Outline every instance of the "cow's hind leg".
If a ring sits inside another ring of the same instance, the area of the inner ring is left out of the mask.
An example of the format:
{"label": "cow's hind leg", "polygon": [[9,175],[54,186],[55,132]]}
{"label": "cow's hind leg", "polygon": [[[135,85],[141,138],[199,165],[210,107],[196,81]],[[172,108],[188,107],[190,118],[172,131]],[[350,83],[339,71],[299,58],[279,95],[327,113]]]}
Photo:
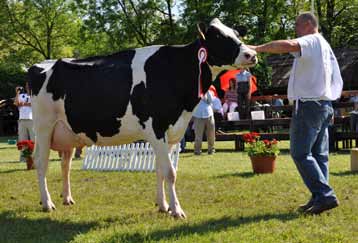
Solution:
{"label": "cow's hind leg", "polygon": [[[169,151],[169,145],[159,140],[156,141],[151,143],[155,151],[156,155],[156,165],[157,175],[165,178],[168,184],[169,193],[170,199],[169,210],[171,213],[171,215],[177,218],[185,218],[186,216],[180,205],[179,201],[176,194],[175,186],[176,176],[176,172],[171,162]],[[163,181],[161,178],[158,178],[158,189],[157,193],[158,197],[157,198],[159,206],[159,210],[166,211],[166,205]]]}
{"label": "cow's hind leg", "polygon": [[72,150],[67,150],[62,152],[62,162],[61,167],[62,167],[63,187],[63,194],[62,192],[63,200],[63,204],[66,205],[70,205],[75,203],[75,202],[72,197],[71,193],[70,180],[70,173],[71,165],[74,149],[70,149]]}
{"label": "cow's hind leg", "polygon": [[50,141],[51,137],[50,133],[36,133],[35,151],[34,155],[36,170],[37,168],[38,181],[40,190],[42,207],[44,211],[51,211],[55,209],[55,206],[51,199],[50,193],[49,193],[47,185],[46,175],[48,167],[48,163],[50,151]]}

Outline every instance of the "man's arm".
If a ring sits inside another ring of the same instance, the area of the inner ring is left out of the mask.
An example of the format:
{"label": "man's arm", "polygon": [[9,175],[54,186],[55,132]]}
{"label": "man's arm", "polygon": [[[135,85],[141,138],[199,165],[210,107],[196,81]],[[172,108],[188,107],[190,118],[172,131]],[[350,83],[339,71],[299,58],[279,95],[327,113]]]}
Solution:
{"label": "man's arm", "polygon": [[277,40],[268,43],[256,46],[247,45],[249,48],[254,50],[257,52],[274,53],[276,54],[294,52],[300,52],[301,49],[299,44],[297,40]]}
{"label": "man's arm", "polygon": [[19,97],[19,91],[17,86],[15,90],[16,91],[16,95],[14,101],[14,105],[16,106],[20,106],[20,103],[18,99]]}

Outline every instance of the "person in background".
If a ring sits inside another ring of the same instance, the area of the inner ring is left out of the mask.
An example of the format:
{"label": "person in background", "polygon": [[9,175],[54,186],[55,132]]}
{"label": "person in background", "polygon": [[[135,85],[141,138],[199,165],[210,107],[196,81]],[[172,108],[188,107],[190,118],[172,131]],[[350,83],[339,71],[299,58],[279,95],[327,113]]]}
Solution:
{"label": "person in background", "polygon": [[208,154],[212,154],[215,153],[214,145],[215,141],[215,125],[214,114],[212,106],[213,95],[209,90],[201,99],[193,113],[194,124],[193,122],[195,136],[194,153],[196,155],[200,155],[201,153],[202,142],[204,130],[206,129],[206,133],[208,144]]}
{"label": "person in background", "polygon": [[[280,97],[279,99],[277,94],[274,94],[274,96],[272,102],[272,106],[281,106],[285,105],[283,103],[283,101]],[[274,118],[278,118],[282,116],[283,111],[273,111],[272,113],[272,117]]]}
{"label": "person in background", "polygon": [[77,159],[81,159],[82,149],[84,148],[81,147],[79,147],[75,149],[75,152],[74,157]]}
{"label": "person in background", "polygon": [[234,78],[229,80],[229,88],[225,93],[224,98],[224,102],[222,106],[224,114],[225,117],[228,112],[234,112],[238,105],[237,100],[238,102],[238,96],[237,92],[236,79],[235,80]]}
{"label": "person in background", "polygon": [[211,93],[212,97],[212,106],[214,114],[214,117],[215,123],[224,119],[224,115],[223,106],[220,99],[219,100],[218,94],[216,89],[212,84],[209,88],[209,92]]}
{"label": "person in background", "polygon": [[[26,140],[30,140],[35,141],[33,126],[32,116],[31,99],[29,89],[27,81],[26,84],[25,88],[19,86],[15,88],[16,94],[14,102],[14,103],[18,108],[19,112],[18,129],[18,141]],[[20,161],[24,161],[26,160],[20,156]]]}
{"label": "person in background", "polygon": [[250,72],[244,69],[243,69],[236,75],[237,85],[237,91],[238,97],[237,101],[239,109],[240,118],[242,119],[246,119],[250,117],[250,110],[251,94],[250,90],[251,88],[251,84],[250,80],[252,76]]}
{"label": "person in background", "polygon": [[328,128],[333,116],[333,112],[332,102],[341,96],[343,85],[343,81],[340,72],[337,60],[329,44],[318,31],[318,22],[316,17],[311,13],[307,12],[299,15],[296,19],[295,27],[298,38],[290,40],[279,40],[270,42],[262,45],[249,47],[259,53],[263,52],[270,53],[292,53],[295,57],[288,84],[288,99],[295,101],[290,128],[290,149],[291,155],[302,178],[305,184],[311,193],[311,199],[305,204],[300,206],[297,210],[309,214],[318,214],[336,207],[340,204],[333,189],[329,184],[329,141]]}
{"label": "person in background", "polygon": [[349,112],[350,116],[350,125],[351,131],[357,132],[358,130],[358,95],[354,95],[349,98],[349,102],[355,103],[354,104],[353,110]]}
{"label": "person in background", "polygon": [[280,97],[279,99],[277,94],[274,94],[273,100],[272,103],[273,106],[281,106],[285,105],[283,103],[283,101]]}

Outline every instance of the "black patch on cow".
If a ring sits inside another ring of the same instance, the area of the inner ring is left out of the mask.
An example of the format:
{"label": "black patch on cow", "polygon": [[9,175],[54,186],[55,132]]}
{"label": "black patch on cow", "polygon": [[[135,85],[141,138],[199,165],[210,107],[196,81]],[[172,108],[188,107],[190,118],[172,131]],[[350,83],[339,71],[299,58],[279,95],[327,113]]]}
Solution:
{"label": "black patch on cow", "polygon": [[130,99],[132,107],[132,111],[134,115],[135,115],[139,118],[139,122],[143,129],[145,129],[145,125],[144,122],[148,120],[149,116],[148,98],[144,82],[142,81],[133,88],[132,94]]}
{"label": "black patch on cow", "polygon": [[38,95],[39,92],[45,81],[46,77],[46,73],[41,73],[44,69],[40,67],[34,65],[28,69],[27,76],[27,78],[32,95]]}
{"label": "black patch on cow", "polygon": [[59,59],[52,68],[53,72],[49,80],[47,87],[47,91],[52,94],[55,101],[59,99],[64,99],[66,116],[70,125],[75,133],[84,133],[95,142],[97,141],[97,131],[101,136],[110,137],[118,133],[121,125],[120,118],[124,117],[130,98],[130,92],[132,85],[132,73],[131,64],[136,50],[131,50],[117,53],[109,56],[101,57],[94,57],[80,60],[64,61]]}
{"label": "black patch on cow", "polygon": [[234,64],[235,60],[239,54],[241,45],[236,42],[230,37],[223,35],[220,30],[213,26],[210,26],[205,35],[206,39],[207,49],[208,47],[209,56],[208,61],[210,65],[214,65],[218,66]]}
{"label": "black patch on cow", "polygon": [[[147,60],[144,67],[146,74],[146,87],[144,91],[146,101],[140,110],[136,111],[139,117],[147,117],[149,115],[153,120],[152,124],[156,137],[159,139],[165,138],[165,133],[168,129],[170,125],[174,125],[184,110],[191,112],[199,102],[198,93],[198,87],[199,65],[197,56],[199,48],[203,46],[197,41],[187,46],[163,46]],[[202,71],[202,80],[204,93],[207,91],[211,83],[211,72],[209,67],[206,63],[201,65]]]}

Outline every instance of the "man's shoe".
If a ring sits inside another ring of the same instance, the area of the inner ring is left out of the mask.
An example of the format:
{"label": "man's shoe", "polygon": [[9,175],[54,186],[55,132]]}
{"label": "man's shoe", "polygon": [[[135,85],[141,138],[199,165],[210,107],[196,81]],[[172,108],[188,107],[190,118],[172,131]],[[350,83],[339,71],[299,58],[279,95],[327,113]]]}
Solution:
{"label": "man's shoe", "polygon": [[312,207],[305,211],[308,214],[316,215],[320,214],[325,211],[335,208],[339,206],[339,203],[337,199],[330,201],[317,204],[314,204]]}
{"label": "man's shoe", "polygon": [[215,153],[215,149],[213,149],[207,152],[209,153],[207,154],[211,155]]}
{"label": "man's shoe", "polygon": [[311,198],[306,204],[304,204],[299,206],[297,210],[299,212],[304,212],[310,208],[314,205],[314,201],[312,197]]}

